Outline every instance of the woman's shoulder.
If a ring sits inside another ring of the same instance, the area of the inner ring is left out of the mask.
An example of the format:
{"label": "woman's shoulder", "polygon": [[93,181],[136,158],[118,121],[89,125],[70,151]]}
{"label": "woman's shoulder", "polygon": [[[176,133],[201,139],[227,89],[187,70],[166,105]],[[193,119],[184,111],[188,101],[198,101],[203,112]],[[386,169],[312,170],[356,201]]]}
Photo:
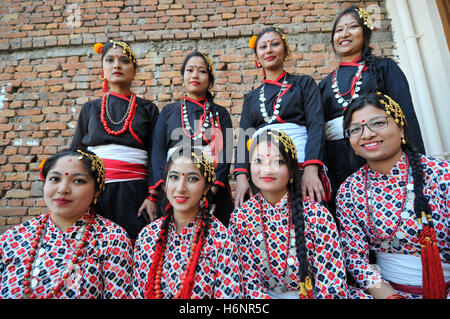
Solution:
{"label": "woman's shoulder", "polygon": [[421,161],[422,165],[425,175],[428,179],[439,180],[443,181],[450,182],[450,170],[449,161],[444,160],[436,158],[421,154]]}
{"label": "woman's shoulder", "polygon": [[212,216],[212,220],[209,226],[209,235],[215,239],[217,241],[225,243],[226,242],[233,241],[234,243],[234,238],[232,232],[226,227],[214,216]]}
{"label": "woman's shoulder", "polygon": [[321,204],[317,202],[311,201],[309,197],[303,200],[304,214],[305,218],[308,224],[313,225],[320,227],[322,226],[334,224],[334,220],[331,214],[327,208]]}
{"label": "woman's shoulder", "polygon": [[44,215],[40,215],[38,216],[27,220],[20,224],[13,226],[0,236],[0,246],[2,246],[11,240],[16,241],[20,241],[21,239],[29,241],[30,239],[30,233],[34,233],[35,230],[40,223],[40,222]]}

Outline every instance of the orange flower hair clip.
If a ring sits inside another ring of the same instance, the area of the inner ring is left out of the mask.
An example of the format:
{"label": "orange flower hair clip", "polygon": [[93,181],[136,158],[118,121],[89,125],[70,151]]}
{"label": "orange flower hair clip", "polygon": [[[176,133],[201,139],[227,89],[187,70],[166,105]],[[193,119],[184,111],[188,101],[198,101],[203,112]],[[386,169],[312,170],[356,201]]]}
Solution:
{"label": "orange flower hair clip", "polygon": [[256,35],[253,35],[250,39],[248,43],[248,44],[251,49],[254,49],[255,47],[255,45],[257,37]]}
{"label": "orange flower hair clip", "polygon": [[42,171],[46,161],[46,159],[45,159],[40,163],[39,168],[40,174],[40,178],[43,182],[45,179],[43,175],[43,172]]}
{"label": "orange flower hair clip", "polygon": [[92,47],[94,48],[94,52],[98,54],[101,54],[103,52],[104,46],[102,43],[97,43]]}

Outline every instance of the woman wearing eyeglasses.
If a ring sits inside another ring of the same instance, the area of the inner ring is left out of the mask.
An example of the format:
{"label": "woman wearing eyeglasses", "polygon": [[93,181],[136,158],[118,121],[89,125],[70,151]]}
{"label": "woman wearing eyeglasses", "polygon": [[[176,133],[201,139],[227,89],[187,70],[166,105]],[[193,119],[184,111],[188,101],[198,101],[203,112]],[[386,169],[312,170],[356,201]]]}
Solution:
{"label": "woman wearing eyeglasses", "polygon": [[[450,276],[449,217],[450,195],[450,173],[449,162],[429,157],[419,153],[409,139],[406,118],[399,104],[390,97],[379,92],[362,96],[351,104],[344,114],[344,124],[346,138],[354,152],[366,160],[367,164],[346,179],[339,189],[336,200],[337,214],[341,227],[341,242],[347,269],[356,282],[357,287],[349,290],[349,295],[353,298],[397,299],[406,298],[449,298]],[[376,267],[369,262],[369,250],[376,254]]]}

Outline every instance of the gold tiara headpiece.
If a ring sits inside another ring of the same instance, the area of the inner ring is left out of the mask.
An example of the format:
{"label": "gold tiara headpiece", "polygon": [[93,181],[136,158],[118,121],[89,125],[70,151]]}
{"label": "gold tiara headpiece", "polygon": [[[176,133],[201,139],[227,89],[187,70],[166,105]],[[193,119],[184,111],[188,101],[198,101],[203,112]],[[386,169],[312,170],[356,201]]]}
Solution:
{"label": "gold tiara headpiece", "polygon": [[132,62],[135,63],[136,63],[136,57],[130,46],[127,43],[120,41],[109,40],[109,42],[113,44],[113,48],[116,48],[117,46],[117,45],[121,47],[123,50],[122,49],[123,54],[127,55]]}
{"label": "gold tiara headpiece", "polygon": [[296,147],[292,139],[283,131],[269,131],[267,135],[271,135],[276,142],[280,145],[280,143],[284,146],[284,150],[288,155],[290,153],[293,159],[297,159],[297,152]]}
{"label": "gold tiara headpiece", "polygon": [[361,8],[357,8],[355,9],[359,16],[363,21],[366,26],[371,30],[375,29],[374,28],[374,25],[372,19],[370,15],[365,9]]}
{"label": "gold tiara headpiece", "polygon": [[201,169],[203,166],[203,175],[210,183],[214,183],[216,179],[215,169],[213,161],[212,161],[208,155],[208,154],[203,151],[201,151],[201,155],[199,155],[194,151],[192,151],[191,154],[197,167],[197,168]]}
{"label": "gold tiara headpiece", "polygon": [[377,92],[378,97],[379,95],[380,102],[385,108],[385,110],[386,114],[393,117],[396,124],[398,124],[403,127],[406,123],[406,119],[404,114],[399,104],[391,98],[391,97],[380,92]]}
{"label": "gold tiara headpiece", "polygon": [[212,60],[209,57],[209,56],[203,53],[201,54],[204,56],[208,63],[208,67],[213,76],[214,76],[214,69]]}
{"label": "gold tiara headpiece", "polygon": [[104,163],[102,159],[96,155],[86,153],[79,149],[76,151],[82,155],[78,156],[78,160],[82,160],[84,156],[88,157],[91,161],[91,170],[94,172],[98,172],[97,182],[99,186],[99,191],[103,191],[105,187],[105,168]]}

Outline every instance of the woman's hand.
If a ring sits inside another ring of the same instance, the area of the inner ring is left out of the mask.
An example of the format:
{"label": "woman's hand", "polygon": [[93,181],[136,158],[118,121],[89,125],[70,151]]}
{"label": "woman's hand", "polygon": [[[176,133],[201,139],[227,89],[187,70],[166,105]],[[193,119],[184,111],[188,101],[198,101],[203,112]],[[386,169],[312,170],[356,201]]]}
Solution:
{"label": "woman's hand", "polygon": [[248,181],[248,177],[244,174],[239,174],[236,178],[236,190],[235,203],[235,208],[236,208],[243,204],[245,196],[247,193],[251,196],[253,196],[252,191],[250,185]]}
{"label": "woman's hand", "polygon": [[323,186],[319,177],[319,166],[313,164],[305,166],[303,176],[301,182],[301,188],[304,201],[308,195],[312,201],[321,202],[325,199],[325,192]]}
{"label": "woman's hand", "polygon": [[145,219],[147,223],[154,221],[156,218],[157,208],[157,204],[147,199],[145,199],[138,211],[137,218],[141,217],[141,216]]}

